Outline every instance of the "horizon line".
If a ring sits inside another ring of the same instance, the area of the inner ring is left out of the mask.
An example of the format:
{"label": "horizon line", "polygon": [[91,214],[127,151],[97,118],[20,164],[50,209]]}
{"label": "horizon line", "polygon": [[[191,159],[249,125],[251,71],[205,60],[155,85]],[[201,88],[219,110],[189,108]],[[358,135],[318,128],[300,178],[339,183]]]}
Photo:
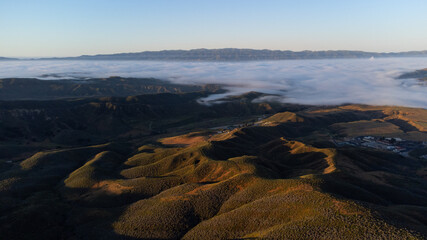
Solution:
{"label": "horizon line", "polygon": [[148,52],[153,52],[176,51],[184,51],[207,50],[232,50],[230,49],[239,50],[244,50],[267,51],[292,52],[300,53],[298,52],[341,52],[339,51],[346,52],[358,52],[380,54],[397,54],[401,53],[422,52],[427,52],[427,49],[423,50],[394,51],[375,51],[357,50],[339,49],[331,50],[333,49],[323,50],[311,50],[307,49],[303,50],[292,50],[288,49],[282,50],[278,49],[258,48],[241,48],[226,47],[222,48],[202,48],[180,49],[173,49],[151,50],[147,50],[127,52],[102,53],[90,54],[83,54],[71,56],[4,56],[0,55],[0,58],[8,58],[20,60],[32,60],[30,59],[36,60],[58,58],[74,58],[83,57],[100,56],[107,55],[130,54],[134,54]]}

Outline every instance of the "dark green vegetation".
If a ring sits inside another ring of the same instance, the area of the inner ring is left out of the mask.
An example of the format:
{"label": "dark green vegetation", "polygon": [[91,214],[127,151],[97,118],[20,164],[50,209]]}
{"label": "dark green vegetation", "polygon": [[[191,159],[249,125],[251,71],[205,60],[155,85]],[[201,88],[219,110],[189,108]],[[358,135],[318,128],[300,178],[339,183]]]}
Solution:
{"label": "dark green vegetation", "polygon": [[149,78],[132,78],[110,77],[108,78],[98,78],[82,80],[42,80],[31,78],[14,78],[0,79],[0,100],[42,100],[62,98],[79,97],[110,96],[126,96],[157,93],[176,93],[202,91],[216,91],[220,87],[216,85],[204,85],[206,86],[173,84],[165,81]]}
{"label": "dark green vegetation", "polygon": [[336,107],[319,107],[251,102],[261,94],[251,93],[229,99],[221,104],[206,106],[197,103],[198,98],[208,96],[208,91],[175,94],[167,93],[125,97],[86,98],[43,101],[0,101],[0,235],[2,239],[245,239],[258,238],[281,239],[426,239],[427,232],[427,160],[420,157],[426,149],[421,149],[407,157],[387,151],[349,146],[337,148],[331,140],[335,138],[385,134],[418,141],[427,141],[427,110],[395,107],[378,107],[351,105]]}
{"label": "dark green vegetation", "polygon": [[397,53],[384,53],[340,50],[336,51],[303,51],[297,52],[291,51],[269,50],[240,49],[232,48],[226,48],[224,49],[204,49],[182,50],[144,51],[146,52],[93,55],[85,55],[77,57],[61,58],[47,58],[50,59],[59,59],[64,60],[68,59],[75,60],[167,60],[200,61],[238,61],[261,60],[275,60],[298,59],[323,59],[346,58],[359,58],[382,57],[423,57],[427,56],[427,51],[395,52]]}

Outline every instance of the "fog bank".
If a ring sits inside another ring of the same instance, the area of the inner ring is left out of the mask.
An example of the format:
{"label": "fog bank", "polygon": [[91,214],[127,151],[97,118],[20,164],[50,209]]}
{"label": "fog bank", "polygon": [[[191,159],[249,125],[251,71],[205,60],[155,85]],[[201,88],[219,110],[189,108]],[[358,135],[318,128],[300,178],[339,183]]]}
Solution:
{"label": "fog bank", "polygon": [[[383,58],[376,59],[293,60],[252,62],[181,62],[125,61],[73,61],[69,60],[61,61],[0,61],[0,78],[15,77],[36,77],[47,80],[52,79],[119,76],[126,77],[152,77],[167,80],[178,83],[194,83],[198,84],[213,83],[226,84],[230,96],[250,91],[255,91],[279,95],[274,100],[291,103],[310,104],[329,104],[358,103],[380,105],[397,105],[427,108],[427,86],[414,79],[395,79],[402,73],[427,67],[427,58]],[[214,95],[205,100],[214,100],[221,96]]]}

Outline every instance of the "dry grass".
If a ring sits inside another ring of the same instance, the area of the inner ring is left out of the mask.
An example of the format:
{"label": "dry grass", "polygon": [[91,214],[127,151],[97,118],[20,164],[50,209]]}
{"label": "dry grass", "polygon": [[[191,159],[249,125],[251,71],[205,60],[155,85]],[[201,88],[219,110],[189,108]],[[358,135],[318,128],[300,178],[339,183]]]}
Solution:
{"label": "dry grass", "polygon": [[[134,149],[133,154],[123,155],[107,145],[91,147],[41,152],[21,162],[19,166],[2,175],[0,181],[0,193],[8,193],[8,198],[0,198],[5,207],[0,209],[20,209],[0,218],[1,230],[16,227],[10,220],[36,216],[36,212],[46,212],[46,220],[50,216],[60,216],[52,226],[59,228],[64,222],[80,238],[179,239],[228,239],[251,238],[274,239],[401,239],[421,239],[425,226],[426,201],[425,163],[417,160],[410,162],[398,155],[360,149],[336,149],[309,144],[303,140],[328,136],[313,132],[319,130],[312,126],[322,126],[323,130],[333,128],[343,134],[354,136],[363,135],[403,134],[399,127],[386,119],[394,114],[391,109],[380,110],[387,113],[381,120],[365,119],[372,115],[373,119],[378,119],[377,107],[345,106],[339,108],[314,110],[296,113],[283,112],[262,121],[270,124],[240,128],[211,138],[204,133],[197,132],[159,139],[157,143],[147,144]],[[19,206],[14,203],[14,192],[28,189],[30,197],[36,192],[46,191],[37,198],[24,197]],[[57,206],[51,211],[45,211],[50,204]],[[57,202],[64,202],[71,205],[58,207]],[[415,123],[420,121],[409,114]],[[42,202],[43,206],[32,204]],[[23,207],[30,202],[30,208]],[[64,237],[53,234],[56,238]]]}
{"label": "dry grass", "polygon": [[377,120],[372,121],[359,121],[347,123],[340,123],[332,125],[333,128],[338,130],[340,134],[344,134],[344,135],[353,137],[358,136],[368,136],[366,135],[375,136],[390,136],[398,134],[399,135],[403,134],[399,127],[391,123],[383,121]]}
{"label": "dry grass", "polygon": [[278,113],[270,117],[260,121],[259,124],[261,124],[265,126],[276,126],[280,124],[280,123],[291,122],[303,122],[304,120],[303,118],[292,112],[280,112],[282,113]]}
{"label": "dry grass", "polygon": [[209,133],[205,133],[203,134],[196,132],[192,133],[179,136],[170,137],[161,139],[158,141],[165,145],[173,145],[184,146],[188,146],[200,143],[209,139]]}

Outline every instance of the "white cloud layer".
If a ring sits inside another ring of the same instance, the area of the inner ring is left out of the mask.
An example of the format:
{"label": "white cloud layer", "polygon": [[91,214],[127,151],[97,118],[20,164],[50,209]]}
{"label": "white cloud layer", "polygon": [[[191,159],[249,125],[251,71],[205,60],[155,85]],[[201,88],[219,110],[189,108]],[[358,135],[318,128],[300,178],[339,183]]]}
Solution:
{"label": "white cloud layer", "polygon": [[[379,105],[397,105],[427,108],[427,84],[422,85],[416,79],[395,79],[402,73],[427,67],[427,58],[386,58],[373,60],[363,59],[313,60],[298,60],[247,62],[182,62],[124,61],[0,61],[0,78],[13,77],[39,77],[45,74],[56,74],[45,79],[119,76],[126,77],[152,77],[167,80],[178,83],[220,83],[229,85],[230,94],[240,94],[244,92],[253,91],[276,94],[280,96],[279,100],[285,102],[307,104],[328,104],[359,103]],[[212,96],[208,99],[214,99],[221,96]]]}

